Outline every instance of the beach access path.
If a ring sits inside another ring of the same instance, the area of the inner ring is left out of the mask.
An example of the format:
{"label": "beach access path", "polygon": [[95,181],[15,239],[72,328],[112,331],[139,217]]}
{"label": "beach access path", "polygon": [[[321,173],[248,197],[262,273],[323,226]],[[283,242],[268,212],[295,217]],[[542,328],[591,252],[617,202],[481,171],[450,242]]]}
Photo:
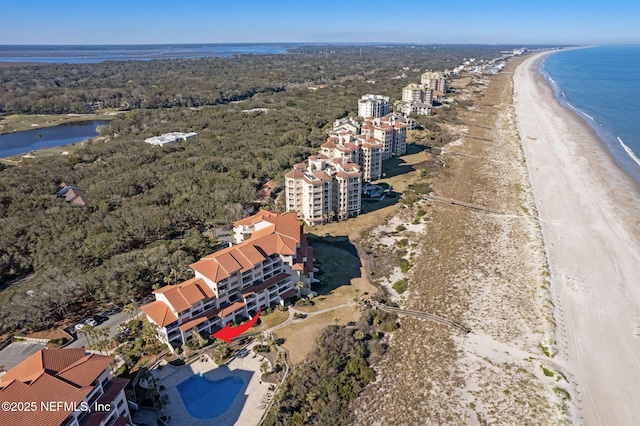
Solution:
{"label": "beach access path", "polygon": [[542,230],[551,276],[558,353],[554,360],[570,372],[578,385],[577,395],[570,395],[581,409],[575,424],[636,425],[640,417],[640,287],[640,187],[618,167],[595,134],[578,115],[560,105],[551,88],[539,71],[539,63],[548,52],[534,55],[519,66],[514,75],[514,100],[517,119]]}

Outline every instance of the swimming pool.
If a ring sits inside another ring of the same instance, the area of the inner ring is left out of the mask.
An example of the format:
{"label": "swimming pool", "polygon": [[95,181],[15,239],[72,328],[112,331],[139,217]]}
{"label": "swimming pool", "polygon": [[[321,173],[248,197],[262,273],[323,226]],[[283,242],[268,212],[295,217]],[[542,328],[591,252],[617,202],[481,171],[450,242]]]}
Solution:
{"label": "swimming pool", "polygon": [[209,419],[217,417],[224,413],[230,406],[244,383],[240,377],[233,376],[218,380],[209,380],[202,376],[197,374],[184,381],[177,385],[177,389],[189,413],[194,417],[200,419]]}

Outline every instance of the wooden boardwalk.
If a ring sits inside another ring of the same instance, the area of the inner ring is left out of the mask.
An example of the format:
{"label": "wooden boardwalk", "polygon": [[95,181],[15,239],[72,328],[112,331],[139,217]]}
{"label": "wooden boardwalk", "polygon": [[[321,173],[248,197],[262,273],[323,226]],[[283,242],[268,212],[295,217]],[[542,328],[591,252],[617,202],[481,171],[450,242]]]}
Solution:
{"label": "wooden boardwalk", "polygon": [[442,324],[449,326],[456,329],[466,335],[466,334],[470,333],[470,330],[460,324],[448,319],[437,316],[426,312],[416,311],[399,308],[391,307],[381,303],[373,301],[369,302],[375,307],[385,311],[398,314],[400,316],[410,316],[421,319],[425,319]]}
{"label": "wooden boardwalk", "polygon": [[453,205],[457,205],[473,209],[487,212],[495,214],[503,215],[506,213],[496,210],[492,209],[482,206],[453,199],[449,198],[442,197],[436,196],[427,195],[423,196],[423,200],[429,200],[447,203]]}

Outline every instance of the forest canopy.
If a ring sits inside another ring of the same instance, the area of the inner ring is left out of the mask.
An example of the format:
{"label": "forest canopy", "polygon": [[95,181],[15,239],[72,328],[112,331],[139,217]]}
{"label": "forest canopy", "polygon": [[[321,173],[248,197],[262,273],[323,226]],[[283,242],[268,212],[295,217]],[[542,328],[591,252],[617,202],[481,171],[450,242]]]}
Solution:
{"label": "forest canopy", "polygon": [[[0,113],[85,113],[99,101],[102,107],[126,110],[100,130],[102,137],[70,156],[37,158],[0,168],[0,325],[2,331],[39,328],[66,316],[79,300],[110,300],[121,304],[130,297],[144,297],[154,288],[192,277],[188,265],[214,249],[217,242],[210,232],[216,225],[229,224],[242,216],[241,204],[254,202],[255,191],[269,178],[282,183],[284,171],[318,149],[335,119],[355,114],[358,97],[373,92],[399,99],[403,85],[419,80],[420,71],[455,67],[465,58],[487,59],[497,57],[505,46],[325,47],[314,46],[279,55],[243,56],[229,58],[185,59],[10,67],[0,69]],[[71,182],[84,190],[91,206],[75,208],[56,195],[59,183]],[[197,132],[199,136],[187,142],[158,147],[143,143],[144,138],[172,131]],[[308,84],[328,83],[326,88],[310,92]],[[242,112],[255,108],[266,108],[267,112]]]}

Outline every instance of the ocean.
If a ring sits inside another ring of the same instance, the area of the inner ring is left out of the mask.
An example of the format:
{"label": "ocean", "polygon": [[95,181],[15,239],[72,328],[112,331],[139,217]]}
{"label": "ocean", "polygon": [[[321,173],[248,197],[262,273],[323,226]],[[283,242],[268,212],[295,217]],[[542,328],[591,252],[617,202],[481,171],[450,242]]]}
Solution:
{"label": "ocean", "polygon": [[70,45],[0,45],[0,62],[58,63],[95,63],[110,60],[120,60],[118,61],[187,58],[220,57],[226,57],[244,54],[279,54],[295,46],[291,44],[180,44],[170,45],[165,44],[161,45]]}
{"label": "ocean", "polygon": [[562,105],[575,111],[596,131],[603,143],[624,171],[640,184],[640,45],[627,45],[625,46],[603,46],[581,49],[560,51],[547,56],[541,65],[541,70],[554,89],[556,96]]}

